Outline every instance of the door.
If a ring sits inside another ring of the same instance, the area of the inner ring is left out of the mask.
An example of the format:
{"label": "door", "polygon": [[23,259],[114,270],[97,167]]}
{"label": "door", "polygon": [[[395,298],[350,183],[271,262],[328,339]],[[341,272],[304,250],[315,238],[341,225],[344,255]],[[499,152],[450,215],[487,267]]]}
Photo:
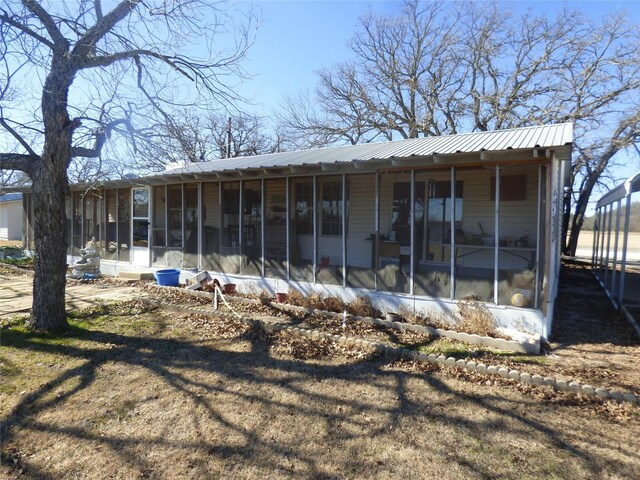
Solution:
{"label": "door", "polygon": [[150,263],[149,238],[149,199],[150,197],[149,188],[146,187],[142,188],[132,188],[132,225],[131,223],[132,233],[131,263],[137,266],[148,267]]}

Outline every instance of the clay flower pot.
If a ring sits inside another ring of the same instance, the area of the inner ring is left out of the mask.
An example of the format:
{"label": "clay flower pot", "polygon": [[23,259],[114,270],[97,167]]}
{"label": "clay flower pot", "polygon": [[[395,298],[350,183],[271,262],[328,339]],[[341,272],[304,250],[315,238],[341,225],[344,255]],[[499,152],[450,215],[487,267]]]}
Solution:
{"label": "clay flower pot", "polygon": [[277,303],[285,303],[287,300],[287,293],[276,293],[276,299]]}
{"label": "clay flower pot", "polygon": [[232,283],[229,283],[224,285],[224,292],[227,294],[234,294],[236,290],[236,284]]}

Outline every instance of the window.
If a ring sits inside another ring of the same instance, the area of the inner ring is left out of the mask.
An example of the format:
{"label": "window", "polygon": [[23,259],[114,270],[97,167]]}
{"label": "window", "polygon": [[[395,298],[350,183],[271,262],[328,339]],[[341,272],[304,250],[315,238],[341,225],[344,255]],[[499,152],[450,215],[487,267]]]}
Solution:
{"label": "window", "polygon": [[[451,209],[452,205],[451,198],[451,181],[429,181],[428,221],[433,222],[451,222]],[[462,221],[463,199],[463,181],[456,181],[455,188],[455,221]]]}
{"label": "window", "polygon": [[[409,244],[410,240],[411,189],[410,182],[395,182],[393,185],[393,199],[391,217],[391,224],[392,238],[402,244]],[[416,222],[421,222],[423,219],[424,206],[423,208],[424,196],[424,182],[416,182],[415,187],[415,193],[416,203],[415,208]]]}
{"label": "window", "polygon": [[339,181],[325,181],[322,185],[322,203],[321,207],[322,217],[322,235],[333,236],[338,236],[342,234],[342,183]]}
{"label": "window", "polygon": [[306,181],[301,181],[295,184],[295,199],[294,218],[297,229],[297,234],[313,234],[313,185],[311,180]]}

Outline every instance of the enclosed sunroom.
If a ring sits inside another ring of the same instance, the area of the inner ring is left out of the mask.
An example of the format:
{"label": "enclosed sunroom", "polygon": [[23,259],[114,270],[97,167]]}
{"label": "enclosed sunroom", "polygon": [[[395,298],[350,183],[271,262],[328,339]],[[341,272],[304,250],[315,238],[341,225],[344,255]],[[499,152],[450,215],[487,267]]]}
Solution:
{"label": "enclosed sunroom", "polygon": [[221,281],[236,283],[240,289],[258,291],[291,289],[339,296],[348,301],[359,295],[368,295],[382,310],[395,310],[401,305],[420,313],[455,312],[458,300],[471,299],[483,302],[505,329],[549,336],[559,268],[562,195],[571,156],[572,124],[543,126],[291,152],[198,163],[171,164],[164,172],[133,180],[107,182],[97,188],[76,185],[67,203],[69,257],[75,257],[86,242],[95,236],[102,255],[102,273],[117,275],[121,270],[179,268],[186,280],[194,269],[206,270]]}

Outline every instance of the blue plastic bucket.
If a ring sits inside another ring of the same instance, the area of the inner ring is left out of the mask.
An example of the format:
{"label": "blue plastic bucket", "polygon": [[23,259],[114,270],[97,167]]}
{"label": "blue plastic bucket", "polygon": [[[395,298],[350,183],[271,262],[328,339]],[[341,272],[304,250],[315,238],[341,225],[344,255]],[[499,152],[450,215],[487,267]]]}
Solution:
{"label": "blue plastic bucket", "polygon": [[179,286],[179,279],[180,271],[176,269],[163,269],[155,272],[154,275],[157,281],[157,284],[163,286]]}

